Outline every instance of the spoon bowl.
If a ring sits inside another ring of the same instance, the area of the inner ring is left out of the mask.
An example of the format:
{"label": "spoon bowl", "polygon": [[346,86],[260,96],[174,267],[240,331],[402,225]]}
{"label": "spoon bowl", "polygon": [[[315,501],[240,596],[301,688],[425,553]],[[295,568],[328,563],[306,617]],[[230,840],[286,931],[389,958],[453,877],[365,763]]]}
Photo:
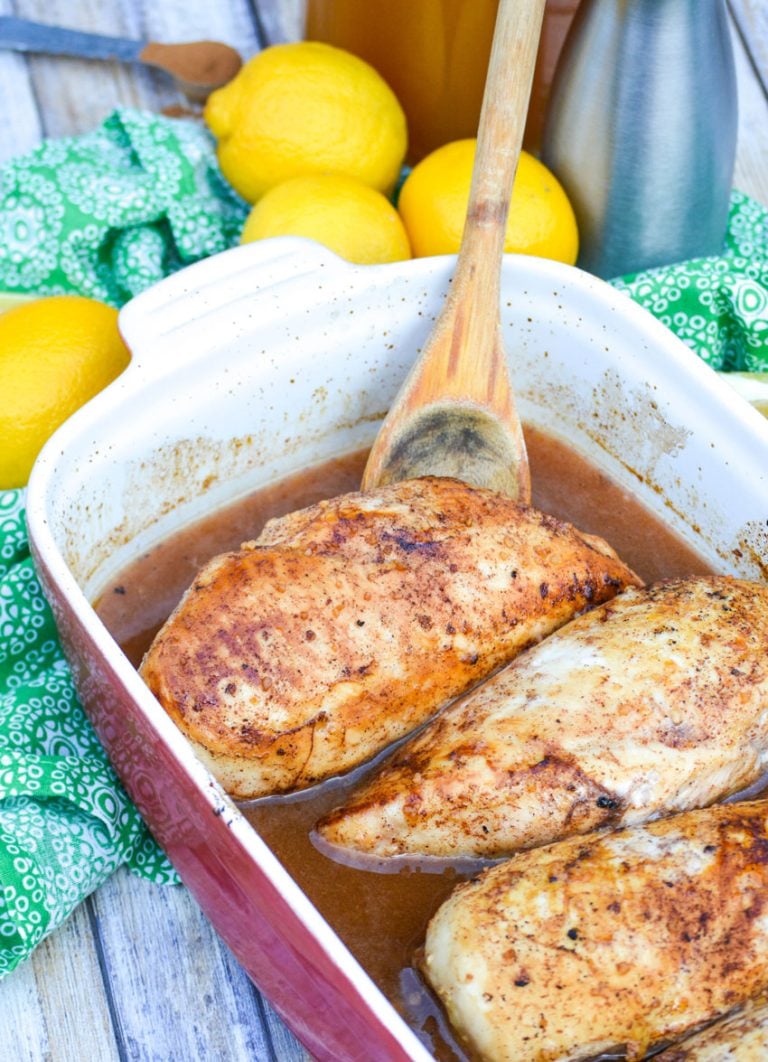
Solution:
{"label": "spoon bowl", "polygon": [[500,491],[528,504],[531,498],[530,473],[521,424],[516,408],[499,325],[499,279],[510,199],[520,151],[544,8],[544,0],[502,0],[499,6],[481,114],[467,216],[451,290],[431,334],[389,412],[371,450],[361,483],[364,490],[402,479],[435,474],[455,476],[471,484]]}

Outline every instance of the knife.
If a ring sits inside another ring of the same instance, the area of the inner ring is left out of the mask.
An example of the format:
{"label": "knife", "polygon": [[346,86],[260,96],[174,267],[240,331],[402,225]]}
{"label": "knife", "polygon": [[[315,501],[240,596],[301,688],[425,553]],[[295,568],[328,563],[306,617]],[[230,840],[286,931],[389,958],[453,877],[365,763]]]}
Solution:
{"label": "knife", "polygon": [[161,69],[170,74],[187,94],[201,99],[211,90],[224,84],[233,78],[242,64],[241,56],[228,45],[213,41],[200,41],[172,44],[125,39],[49,25],[10,16],[0,16],[0,48],[33,53],[146,64]]}

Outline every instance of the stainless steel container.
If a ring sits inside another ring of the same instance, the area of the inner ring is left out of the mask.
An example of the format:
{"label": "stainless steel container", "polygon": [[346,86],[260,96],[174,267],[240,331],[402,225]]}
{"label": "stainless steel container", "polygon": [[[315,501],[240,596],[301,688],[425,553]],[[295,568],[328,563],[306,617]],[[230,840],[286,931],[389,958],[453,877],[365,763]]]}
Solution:
{"label": "stainless steel container", "polygon": [[578,265],[605,278],[720,251],[726,226],[736,146],[737,108],[735,70],[724,0],[583,0],[558,63],[543,139],[542,158],[562,182],[575,208],[582,241]]}

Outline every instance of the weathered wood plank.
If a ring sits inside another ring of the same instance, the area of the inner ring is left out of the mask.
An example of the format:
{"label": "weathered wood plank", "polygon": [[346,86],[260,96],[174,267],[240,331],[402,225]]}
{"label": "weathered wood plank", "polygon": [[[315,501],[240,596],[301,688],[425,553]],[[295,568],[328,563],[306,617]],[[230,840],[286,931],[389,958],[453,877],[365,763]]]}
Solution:
{"label": "weathered wood plank", "polygon": [[[58,57],[29,56],[26,64],[44,135],[55,137],[78,134],[94,128],[116,107],[125,106],[157,110],[181,106],[195,110],[169,76],[141,65]],[[213,5],[195,0],[183,5],[175,0],[159,4],[121,0],[104,3],[99,0],[50,0],[44,5],[38,0],[17,0],[15,14],[52,24],[141,40],[151,39],[169,43],[205,38],[217,39],[236,47],[245,58],[259,48],[256,29],[245,0],[233,0],[225,5]]]}
{"label": "weathered wood plank", "polygon": [[738,31],[732,34],[737,75],[739,119],[736,162],[734,176],[734,186],[752,196],[762,203],[768,205],[768,100],[755,76],[753,68]]}
{"label": "weathered wood plank", "polygon": [[262,999],[185,888],[154,886],[122,870],[93,896],[94,926],[99,938],[103,965],[110,988],[116,1036],[123,1056],[137,1062],[161,1059],[214,1059],[218,1062],[241,1062],[245,1059],[303,1062],[308,1056]]}
{"label": "weathered wood plank", "polygon": [[306,0],[254,0],[253,6],[256,19],[263,33],[265,45],[285,42],[300,39],[303,35]]}
{"label": "weathered wood plank", "polygon": [[[40,140],[43,134],[43,128],[33,91],[27,65],[21,57],[14,54],[0,52],[0,100],[5,102],[0,111],[0,164],[15,155],[24,153],[32,149]],[[5,101],[13,101],[11,105],[7,105]]]}
{"label": "weathered wood plank", "polygon": [[32,961],[20,966],[0,983],[0,1023],[3,1029],[2,1050],[13,1058],[27,1059],[32,1062],[45,1059],[47,1051],[47,1039]]}
{"label": "weathered wood plank", "polygon": [[[146,70],[114,62],[92,61],[63,57],[29,56],[28,65],[45,135],[55,137],[79,134],[96,127],[111,110],[118,106],[153,107],[163,100],[163,91],[156,90],[154,77]],[[50,0],[44,5],[36,0],[16,0],[16,15],[47,23],[118,36],[133,36],[121,5],[90,0]]]}
{"label": "weathered wood plank", "polygon": [[64,924],[41,944],[30,959],[0,983],[0,1058],[31,1062],[117,1062],[119,1058],[86,905],[81,905]]}
{"label": "weathered wood plank", "polygon": [[768,4],[763,0],[729,0],[729,5],[757,77],[761,83],[764,91],[768,96]]}
{"label": "weathered wood plank", "polygon": [[[0,51],[0,101],[4,102],[0,110],[0,163],[13,156],[27,151],[38,143],[42,134],[42,125],[27,66],[23,57],[10,52]],[[10,0],[0,0],[0,14],[8,15],[13,13]]]}
{"label": "weathered wood plank", "polygon": [[230,0],[225,4],[202,3],[197,0],[192,4],[177,0],[163,0],[162,4],[153,0],[121,0],[133,12],[139,12],[141,17],[136,32],[138,36],[143,31],[148,38],[164,42],[207,39],[218,40],[235,47],[245,59],[258,51],[261,46],[251,6],[247,0]]}
{"label": "weathered wood plank", "polygon": [[[32,962],[48,1045],[46,1060],[59,1062],[117,1062],[118,1054],[107,997],[102,979],[98,956],[90,922],[87,905],[83,904],[75,910],[65,924],[59,941],[58,933],[47,938],[32,958]],[[85,985],[89,987],[87,993],[82,992]]]}

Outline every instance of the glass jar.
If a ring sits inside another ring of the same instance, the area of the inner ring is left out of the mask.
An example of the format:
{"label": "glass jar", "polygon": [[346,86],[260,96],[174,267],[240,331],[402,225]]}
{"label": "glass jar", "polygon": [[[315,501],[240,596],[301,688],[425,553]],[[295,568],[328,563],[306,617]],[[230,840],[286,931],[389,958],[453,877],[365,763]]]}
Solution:
{"label": "glass jar", "polygon": [[[476,135],[497,9],[497,0],[307,0],[305,36],[347,49],[372,64],[392,88],[405,110],[409,131],[409,163],[414,163],[441,144]],[[547,0],[524,146],[533,153],[538,150],[549,86],[561,46],[579,0]]]}

